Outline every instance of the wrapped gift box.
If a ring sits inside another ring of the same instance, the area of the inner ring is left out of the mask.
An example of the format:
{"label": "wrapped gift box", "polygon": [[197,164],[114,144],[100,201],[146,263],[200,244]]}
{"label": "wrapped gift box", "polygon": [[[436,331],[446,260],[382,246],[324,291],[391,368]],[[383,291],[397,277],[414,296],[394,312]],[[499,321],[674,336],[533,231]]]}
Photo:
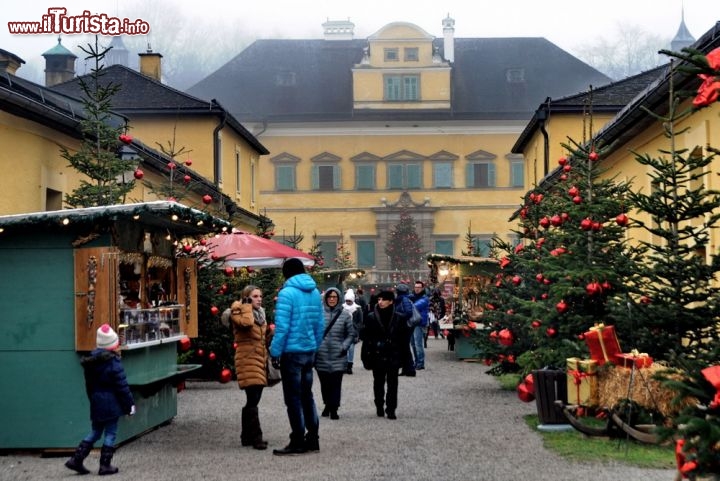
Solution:
{"label": "wrapped gift box", "polygon": [[647,368],[651,366],[653,362],[653,358],[646,353],[640,353],[636,350],[634,350],[629,353],[624,353],[616,354],[614,364],[621,367],[628,368],[632,368],[633,364],[637,368]]}
{"label": "wrapped gift box", "polygon": [[607,362],[617,363],[616,355],[622,354],[616,334],[614,326],[606,326],[603,324],[597,324],[588,331],[584,333],[584,339],[590,351],[590,355],[591,359],[597,361],[598,366],[602,366]]}
{"label": "wrapped gift box", "polygon": [[593,406],[597,405],[598,396],[597,369],[598,363],[594,360],[586,360],[578,358],[566,358],[567,378],[567,390],[568,404],[588,406]]}

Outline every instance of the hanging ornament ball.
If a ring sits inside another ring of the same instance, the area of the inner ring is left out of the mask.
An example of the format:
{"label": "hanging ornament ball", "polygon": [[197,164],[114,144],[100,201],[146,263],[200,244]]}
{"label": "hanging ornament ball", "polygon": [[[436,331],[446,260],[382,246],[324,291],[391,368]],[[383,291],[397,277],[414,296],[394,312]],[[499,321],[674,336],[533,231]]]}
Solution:
{"label": "hanging ornament ball", "polygon": [[517,393],[520,400],[524,402],[531,402],[535,400],[535,396],[529,390],[525,383],[520,383],[517,387]]}
{"label": "hanging ornament ball", "polygon": [[568,178],[567,174],[564,173],[560,175],[560,180],[563,181],[567,181]]}
{"label": "hanging ornament ball", "polygon": [[181,352],[185,352],[189,350],[191,346],[191,342],[189,338],[188,337],[184,337],[179,340],[179,347],[181,351]]}
{"label": "hanging ornament ball", "polygon": [[534,377],[532,373],[526,375],[524,379],[524,383],[528,389],[529,393],[535,394],[534,379]]}
{"label": "hanging ornament ball", "polygon": [[588,157],[590,161],[596,161],[599,159],[599,155],[595,151],[591,151]]}
{"label": "hanging ornament ball", "polygon": [[124,143],[127,144],[133,143],[132,142],[133,139],[132,136],[126,134],[122,134],[119,136],[119,140]]}
{"label": "hanging ornament ball", "polygon": [[205,354],[203,349],[199,349],[197,350],[197,354],[199,357],[203,357],[204,355]]}
{"label": "hanging ornament ball", "polygon": [[558,164],[561,166],[563,166],[567,164],[567,159],[566,157],[562,157],[558,160]]}
{"label": "hanging ornament ball", "polygon": [[183,179],[184,183],[186,183],[187,184],[191,182],[191,177],[189,175],[185,175]]}
{"label": "hanging ornament ball", "polygon": [[567,303],[563,300],[561,300],[556,304],[556,308],[557,312],[561,314],[567,311],[568,307]]}
{"label": "hanging ornament ball", "polygon": [[191,166],[192,164],[192,159],[188,159],[185,161],[185,165],[187,166]]}
{"label": "hanging ornament ball", "polygon": [[211,361],[214,361],[216,358],[217,357],[215,353],[211,351],[208,355],[208,359]]}
{"label": "hanging ornament ball", "polygon": [[171,162],[168,163],[167,166],[170,170],[174,170],[177,167],[175,163],[171,161]]}
{"label": "hanging ornament ball", "polygon": [[617,224],[621,226],[626,226],[628,223],[629,219],[627,215],[623,213],[621,213],[615,219]]}
{"label": "hanging ornament ball", "polygon": [[227,277],[228,276],[233,276],[234,274],[234,269],[231,267],[226,267],[224,271]]}
{"label": "hanging ornament ball", "polygon": [[203,203],[208,204],[210,204],[211,203],[213,199],[211,198],[213,197],[208,194],[207,194],[202,197],[202,199]]}
{"label": "hanging ornament ball", "polygon": [[533,320],[531,324],[532,328],[536,329],[540,327],[542,323],[538,320]]}
{"label": "hanging ornament ball", "polygon": [[199,245],[205,246],[207,243],[207,241],[204,237],[203,239],[200,239],[199,243],[201,244]]}
{"label": "hanging ornament ball", "polygon": [[219,312],[219,308],[216,306],[212,306],[210,310],[212,315],[217,315]]}
{"label": "hanging ornament ball", "polygon": [[144,176],[144,172],[140,169],[139,168],[134,171],[134,178],[138,180],[141,180]]}
{"label": "hanging ornament ball", "polygon": [[546,330],[547,337],[554,337],[557,333],[556,329],[555,329],[551,327]]}
{"label": "hanging ornament ball", "polygon": [[566,172],[570,172],[572,169],[571,165],[569,164],[563,166],[563,171]]}
{"label": "hanging ornament ball", "polygon": [[220,383],[224,384],[229,382],[232,378],[232,372],[230,369],[226,368],[220,372],[219,381]]}
{"label": "hanging ornament ball", "polygon": [[513,344],[514,340],[514,338],[512,333],[513,332],[508,329],[502,329],[498,334],[498,339],[499,343],[505,346],[509,346]]}

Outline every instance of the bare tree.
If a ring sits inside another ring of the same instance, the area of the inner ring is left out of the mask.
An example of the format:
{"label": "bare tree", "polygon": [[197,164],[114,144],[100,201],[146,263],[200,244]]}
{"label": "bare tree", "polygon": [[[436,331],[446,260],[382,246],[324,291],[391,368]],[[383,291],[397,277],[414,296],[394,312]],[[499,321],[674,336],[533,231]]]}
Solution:
{"label": "bare tree", "polygon": [[577,56],[616,81],[653,68],[668,61],[658,54],[659,50],[670,46],[670,39],[665,36],[656,35],[643,30],[638,26],[621,22],[617,24],[615,34],[608,39],[602,37],[590,44],[583,44],[574,49]]}

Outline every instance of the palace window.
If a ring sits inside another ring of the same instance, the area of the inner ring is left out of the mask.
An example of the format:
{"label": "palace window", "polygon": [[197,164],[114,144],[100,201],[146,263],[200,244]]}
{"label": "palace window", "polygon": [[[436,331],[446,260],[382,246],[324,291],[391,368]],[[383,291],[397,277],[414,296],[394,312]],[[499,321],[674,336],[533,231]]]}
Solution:
{"label": "palace window", "polygon": [[387,189],[418,189],[422,188],[422,167],[420,163],[390,163],[387,167]]}
{"label": "palace window", "polygon": [[407,47],[405,48],[404,49],[404,60],[407,61],[411,61],[415,62],[419,61],[419,51],[417,47]]}
{"label": "palace window", "polygon": [[442,255],[452,256],[455,253],[453,252],[454,246],[454,242],[451,240],[435,240],[435,246],[434,253]]}
{"label": "palace window", "polygon": [[415,101],[419,100],[419,75],[385,75],[384,80],[385,85],[384,92],[384,99],[387,101]]}
{"label": "palace window", "polygon": [[312,186],[313,190],[327,191],[338,190],[340,189],[340,169],[338,165],[312,165]]}
{"label": "palace window", "polygon": [[483,162],[472,162],[467,164],[466,169],[466,181],[467,187],[471,188],[494,187],[496,184],[495,166],[493,163]]}
{"label": "palace window", "polygon": [[385,48],[384,51],[384,58],[386,62],[395,62],[399,61],[399,52],[398,48]]}
{"label": "palace window", "polygon": [[376,170],[374,164],[357,164],[355,168],[355,188],[358,190],[374,190],[376,187]]}
{"label": "palace window", "polygon": [[279,164],[275,166],[276,191],[296,191],[296,172],[295,165]]}
{"label": "palace window", "polygon": [[433,162],[433,186],[436,188],[453,188],[453,164],[450,162]]}
{"label": "palace window", "polygon": [[376,256],[376,246],[375,241],[371,240],[358,240],[356,245],[357,247],[357,263],[358,267],[363,267],[368,268],[372,267],[376,265],[375,254]]}

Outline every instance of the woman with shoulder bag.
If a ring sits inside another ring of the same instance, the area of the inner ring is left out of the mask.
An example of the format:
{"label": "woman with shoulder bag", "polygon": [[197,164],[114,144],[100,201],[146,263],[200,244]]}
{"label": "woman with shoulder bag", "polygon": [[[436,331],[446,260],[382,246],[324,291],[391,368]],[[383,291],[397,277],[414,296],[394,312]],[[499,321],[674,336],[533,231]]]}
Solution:
{"label": "woman with shoulder bag", "polygon": [[344,308],[340,299],[341,292],[335,288],[329,288],[323,296],[325,327],[323,341],[316,355],[315,367],[320,382],[322,399],[325,405],[321,415],[335,420],[340,419],[337,412],[340,406],[343,375],[347,372],[347,356],[348,350],[355,340],[356,334],[352,314]]}
{"label": "woman with shoulder bag", "polygon": [[268,352],[267,348],[272,331],[268,330],[264,310],[262,306],[263,295],[261,289],[253,285],[248,285],[243,290],[241,294],[242,301],[234,301],[229,310],[229,317],[232,325],[236,347],[235,354],[235,371],[239,388],[245,391],[246,397],[246,405],[242,408],[241,427],[241,446],[251,446],[255,449],[263,450],[267,448],[267,442],[262,437],[258,407],[264,388],[267,384],[266,366],[268,358]]}

